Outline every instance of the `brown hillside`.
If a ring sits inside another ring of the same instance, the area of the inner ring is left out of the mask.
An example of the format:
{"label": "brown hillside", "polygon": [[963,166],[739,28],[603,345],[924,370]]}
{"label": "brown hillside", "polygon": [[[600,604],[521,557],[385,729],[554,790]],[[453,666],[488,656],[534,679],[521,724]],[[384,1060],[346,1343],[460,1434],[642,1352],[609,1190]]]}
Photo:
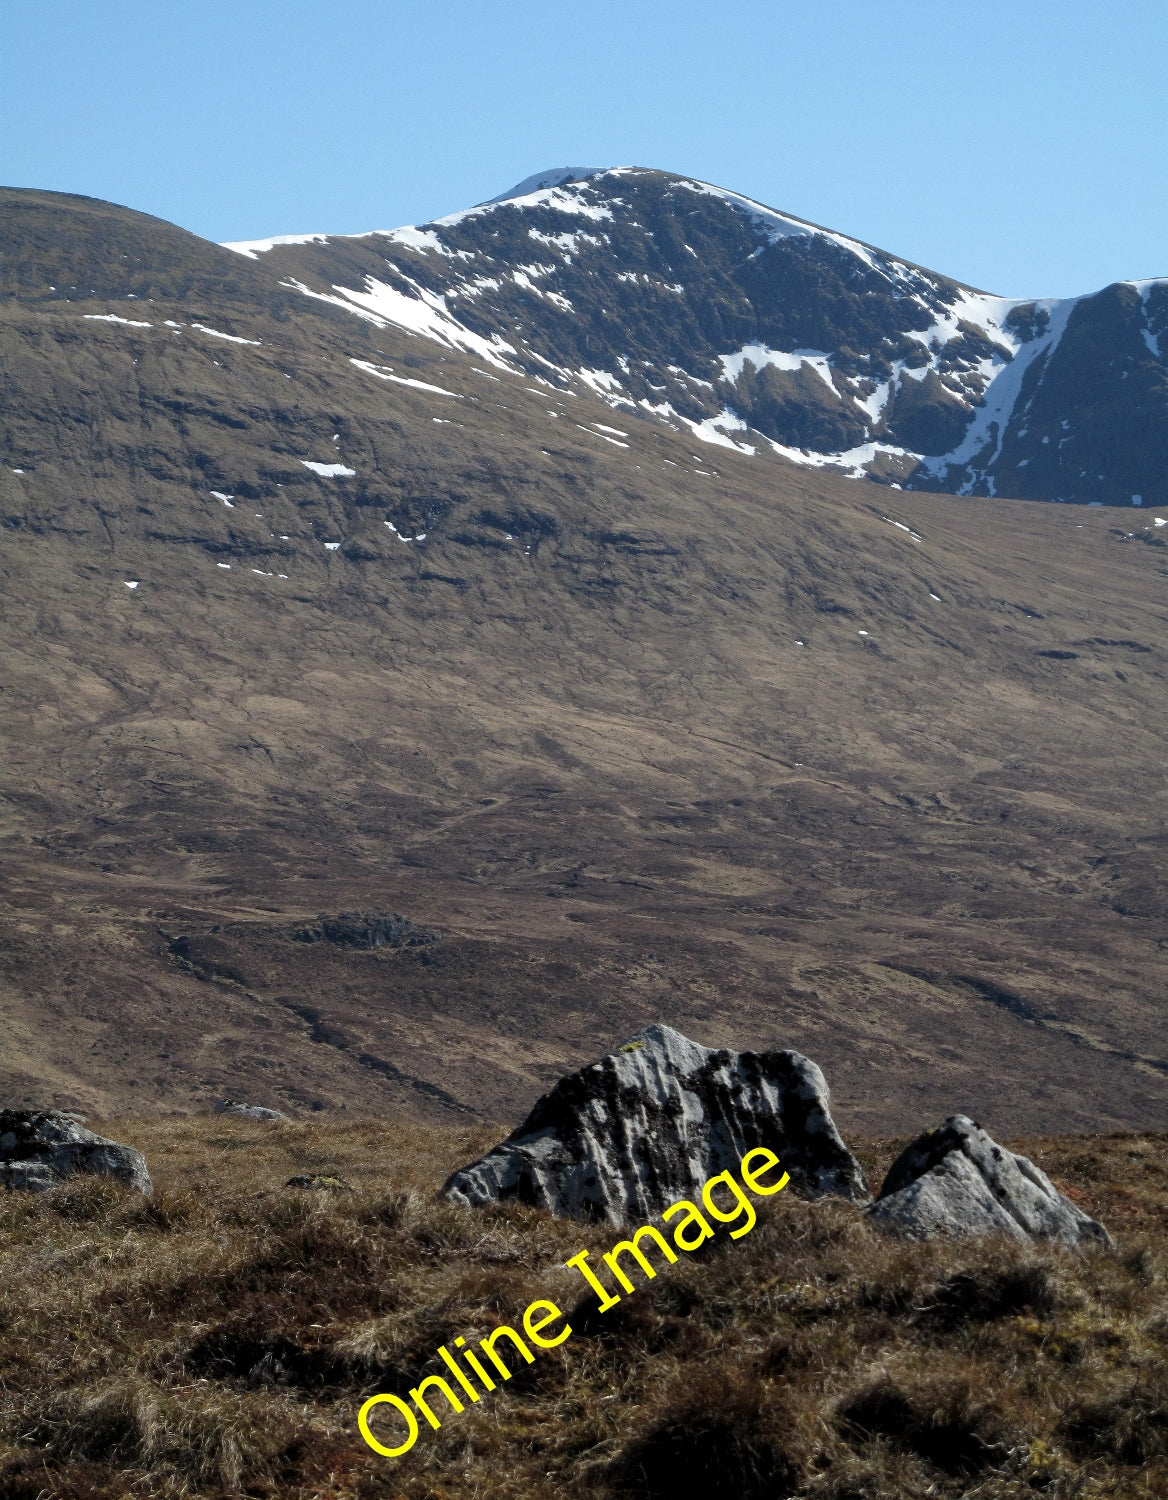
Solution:
{"label": "brown hillside", "polygon": [[[224,1093],[282,1106],[518,1117],[549,1080],[656,1018],[714,1045],[797,1046],[822,1064],[847,1127],[902,1132],[961,1108],[1000,1133],[1151,1126],[1165,1119],[1168,1073],[1162,1002],[1166,560],[1160,527],[1126,533],[1110,512],[901,493],[769,464],[690,441],[284,291],[262,266],[106,205],[99,236],[72,200],[41,195],[9,254],[51,258],[56,291],[1,301],[0,546],[5,878],[0,898],[0,1092],[6,1101],[134,1111],[201,1108]],[[401,912],[441,942],[373,951],[293,940],[307,922],[343,911]],[[318,477],[303,461],[354,469],[353,476]]]}

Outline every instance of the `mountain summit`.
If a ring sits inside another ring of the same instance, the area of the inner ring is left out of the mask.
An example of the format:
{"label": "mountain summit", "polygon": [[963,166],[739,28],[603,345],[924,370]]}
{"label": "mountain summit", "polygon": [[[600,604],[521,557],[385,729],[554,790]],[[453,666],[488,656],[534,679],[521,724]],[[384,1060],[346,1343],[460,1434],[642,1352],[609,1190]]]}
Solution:
{"label": "mountain summit", "polygon": [[269,260],[287,284],[383,325],[397,325],[564,389],[591,390],[618,410],[667,423],[709,443],[914,489],[1116,505],[1164,504],[1168,497],[1168,280],[1122,282],[1082,298],[1025,300],[990,295],[858,241],[709,184],[657,170],[559,168],[530,177],[501,197],[421,226],[340,238],[317,236],[242,242],[229,248]]}
{"label": "mountain summit", "polygon": [[508,191],[486,201],[490,203],[499,203],[526,196],[542,189],[580,182],[601,174],[605,169],[594,167],[565,167],[550,169],[527,177]]}

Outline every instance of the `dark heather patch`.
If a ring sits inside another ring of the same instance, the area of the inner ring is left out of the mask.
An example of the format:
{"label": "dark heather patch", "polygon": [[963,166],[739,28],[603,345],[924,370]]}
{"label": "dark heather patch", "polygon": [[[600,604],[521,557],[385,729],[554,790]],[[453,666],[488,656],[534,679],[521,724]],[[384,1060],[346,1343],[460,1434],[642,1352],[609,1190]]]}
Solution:
{"label": "dark heather patch", "polygon": [[919,1392],[904,1390],[887,1377],[843,1400],[836,1409],[836,1424],[846,1436],[860,1442],[881,1439],[894,1446],[914,1452],[945,1472],[953,1475],[972,1474],[1004,1461],[1008,1453],[1006,1426],[998,1410],[960,1386]]}
{"label": "dark heather patch", "polygon": [[957,1272],[938,1284],[927,1294],[920,1318],[948,1329],[1025,1314],[1047,1318],[1056,1308],[1057,1298],[1050,1270],[1046,1265],[1036,1262],[1002,1269],[980,1268]]}

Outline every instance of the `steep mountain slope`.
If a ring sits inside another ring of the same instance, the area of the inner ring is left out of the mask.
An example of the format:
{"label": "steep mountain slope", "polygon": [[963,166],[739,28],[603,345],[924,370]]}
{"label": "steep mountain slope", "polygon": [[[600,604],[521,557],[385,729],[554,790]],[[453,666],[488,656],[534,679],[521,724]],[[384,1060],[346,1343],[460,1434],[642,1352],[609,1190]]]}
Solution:
{"label": "steep mountain slope", "polygon": [[264,259],[289,284],[384,324],[408,328],[565,389],[592,389],[622,413],[655,417],[709,442],[917,489],[1127,506],[1168,503],[1168,280],[1120,283],[1091,296],[1062,300],[1014,300],[982,293],[858,242],[715,187],[659,171],[563,169],[530,178],[502,198],[423,226],[353,237],[296,236],[238,244],[241,254]]}
{"label": "steep mountain slope", "polygon": [[[1001,1130],[1140,1124],[1163,1119],[1168,1087],[1162,1000],[1165,682],[1164,515],[1128,531],[1103,512],[904,494],[696,443],[656,423],[619,421],[610,407],[285,289],[272,270],[137,213],[54,194],[1,195],[0,549],[4,883],[0,893],[0,1094],[12,1102],[132,1109],[203,1106],[220,1093],[278,1104],[518,1117],[548,1079],[657,1018],[719,1046],[797,1046],[824,1066],[848,1128],[902,1129],[958,1108]],[[328,939],[318,913],[401,911],[438,942],[369,950]]]}

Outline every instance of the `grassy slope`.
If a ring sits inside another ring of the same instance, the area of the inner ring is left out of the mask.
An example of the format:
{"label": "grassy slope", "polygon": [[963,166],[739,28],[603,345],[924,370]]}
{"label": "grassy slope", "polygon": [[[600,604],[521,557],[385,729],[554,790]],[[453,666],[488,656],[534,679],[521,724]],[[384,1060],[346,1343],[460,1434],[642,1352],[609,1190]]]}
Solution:
{"label": "grassy slope", "polygon": [[[243,1121],[108,1121],[102,1128],[145,1149],[159,1188],[153,1203],[89,1180],[41,1196],[0,1199],[0,1494],[7,1500],[140,1494],[437,1497],[676,1496],[696,1482],[712,1497],[866,1497],[1168,1494],[1168,1266],[1161,1246],[1168,1223],[1168,1137],[1125,1135],[1016,1142],[1117,1234],[1117,1253],[1083,1256],[992,1243],[905,1245],[876,1238],[847,1204],[779,1198],[748,1237],[683,1260],[601,1320],[576,1307],[571,1339],[393,1463],[369,1452],[355,1432],[355,1411],[367,1393],[405,1390],[435,1368],[435,1348],[462,1333],[470,1342],[544,1295],[570,1308],[582,1283],[560,1263],[584,1245],[607,1250],[617,1236],[516,1208],[471,1215],[433,1200],[443,1175],[488,1143],[488,1131],[362,1121],[258,1127]],[[353,1190],[309,1192],[282,1186],[297,1171],[339,1175]],[[867,1170],[877,1181],[899,1143],[883,1138],[859,1146]]]}

